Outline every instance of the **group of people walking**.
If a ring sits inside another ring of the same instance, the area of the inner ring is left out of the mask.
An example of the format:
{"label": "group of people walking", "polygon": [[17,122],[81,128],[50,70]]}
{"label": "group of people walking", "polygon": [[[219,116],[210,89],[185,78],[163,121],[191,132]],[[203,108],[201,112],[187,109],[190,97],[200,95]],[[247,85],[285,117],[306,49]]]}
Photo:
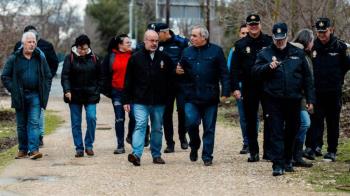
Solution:
{"label": "group of people walking", "polygon": [[[128,156],[128,161],[136,166],[140,166],[144,147],[149,145],[154,164],[165,164],[161,151],[162,147],[163,127],[167,146],[163,153],[173,153],[175,148],[173,121],[174,102],[177,107],[179,144],[182,149],[190,148],[189,160],[198,161],[198,151],[203,142],[201,158],[205,166],[212,166],[218,103],[231,95],[236,98],[239,110],[243,141],[242,155],[249,152],[248,162],[259,162],[258,128],[259,124],[258,111],[260,102],[263,108],[264,132],[263,159],[272,161],[273,175],[275,176],[294,171],[293,166],[312,167],[311,163],[305,162],[301,156],[315,160],[315,153],[321,153],[325,117],[327,123],[328,149],[324,158],[335,161],[339,134],[339,117],[341,106],[341,91],[345,74],[350,68],[350,61],[345,43],[334,36],[331,21],[327,18],[319,18],[315,24],[317,39],[309,29],[300,30],[293,42],[288,42],[288,26],[284,23],[276,23],[272,29],[272,36],[262,33],[260,15],[250,14],[240,29],[240,38],[231,50],[227,62],[221,47],[209,42],[209,32],[205,26],[197,25],[192,28],[189,40],[176,35],[163,23],[152,23],[148,25],[143,42],[138,45],[136,50],[132,51],[130,38],[125,34],[117,35],[110,40],[105,58],[100,58],[91,50],[89,37],[85,35],[78,36],[69,53],[65,58],[61,78],[65,102],[69,104],[72,132],[76,152],[75,157],[92,156],[96,125],[96,106],[102,94],[110,98],[114,109],[115,119],[116,147],[114,154],[125,154],[125,111],[129,114],[127,141],[132,147],[132,152]],[[48,50],[54,52],[52,47],[41,47],[36,28],[26,28],[20,44],[6,62],[1,78],[6,88],[11,92],[12,106],[16,109],[19,150],[16,158],[23,158],[29,156],[33,159],[42,158],[38,148],[43,135],[39,133],[39,122],[47,103],[52,79],[57,69],[57,60],[52,64]],[[82,111],[85,107],[87,128],[84,141],[82,137]],[[203,123],[203,138],[199,136],[199,126]],[[302,152],[306,136],[306,151]]]}

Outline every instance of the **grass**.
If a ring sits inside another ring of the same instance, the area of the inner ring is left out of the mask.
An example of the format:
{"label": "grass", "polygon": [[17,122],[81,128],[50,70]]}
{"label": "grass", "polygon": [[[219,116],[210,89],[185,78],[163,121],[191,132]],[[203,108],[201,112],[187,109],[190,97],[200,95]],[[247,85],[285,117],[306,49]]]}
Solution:
{"label": "grass", "polygon": [[[57,128],[58,128],[63,121],[61,117],[56,114],[55,115],[55,111],[49,111],[51,110],[45,112],[45,134],[50,134]],[[15,145],[7,150],[0,153],[0,170],[1,170],[14,160],[14,158],[17,152],[18,147]],[[11,131],[6,131],[0,132],[0,139],[8,137],[15,137],[16,135],[16,125],[14,121],[0,121],[0,125],[1,129],[0,130],[9,130]],[[11,112],[14,113],[14,111]]]}
{"label": "grass", "polygon": [[341,138],[339,143],[337,157],[337,162],[324,162],[322,161],[316,162],[315,166],[311,169],[309,174],[307,178],[310,183],[314,185],[316,191],[325,192],[345,192],[350,193],[350,138]]}

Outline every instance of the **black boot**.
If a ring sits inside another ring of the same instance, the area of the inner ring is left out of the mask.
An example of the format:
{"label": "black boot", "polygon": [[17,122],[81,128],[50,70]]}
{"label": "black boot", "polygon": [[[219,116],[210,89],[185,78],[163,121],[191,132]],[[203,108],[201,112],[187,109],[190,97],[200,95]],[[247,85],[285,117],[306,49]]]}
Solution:
{"label": "black boot", "polygon": [[294,162],[293,161],[293,166],[298,167],[311,167],[314,165],[311,163],[309,163],[303,160],[302,155],[303,157],[303,143],[299,142],[296,142],[294,146],[293,156]]}

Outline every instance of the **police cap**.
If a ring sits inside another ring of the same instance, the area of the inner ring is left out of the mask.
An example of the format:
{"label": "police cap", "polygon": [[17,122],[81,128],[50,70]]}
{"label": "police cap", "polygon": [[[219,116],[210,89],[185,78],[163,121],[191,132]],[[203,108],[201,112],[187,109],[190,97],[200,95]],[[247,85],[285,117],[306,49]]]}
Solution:
{"label": "police cap", "polygon": [[163,23],[150,23],[149,25],[148,23],[147,29],[150,29],[156,31],[158,33],[162,31],[167,31],[169,30],[169,26],[167,24]]}
{"label": "police cap", "polygon": [[328,29],[331,25],[330,19],[328,18],[318,18],[315,25],[316,29],[316,31],[321,32],[323,32],[327,31],[327,27]]}
{"label": "police cap", "polygon": [[260,22],[260,16],[257,14],[252,14],[248,15],[246,19],[246,23],[247,25],[254,24],[259,24]]}
{"label": "police cap", "polygon": [[273,25],[272,33],[273,35],[273,39],[278,40],[285,39],[287,37],[288,29],[287,24],[285,23],[280,23],[282,22],[278,23],[277,23]]}

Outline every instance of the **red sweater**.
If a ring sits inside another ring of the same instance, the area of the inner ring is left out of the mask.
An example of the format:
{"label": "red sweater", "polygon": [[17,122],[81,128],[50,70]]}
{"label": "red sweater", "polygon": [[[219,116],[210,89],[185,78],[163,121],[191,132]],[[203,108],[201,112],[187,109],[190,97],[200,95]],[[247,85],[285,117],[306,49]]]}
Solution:
{"label": "red sweater", "polygon": [[127,65],[128,61],[131,56],[131,52],[121,52],[116,50],[112,50],[115,55],[114,62],[113,60],[112,67],[113,74],[112,77],[112,87],[116,89],[123,89],[124,87],[124,80],[126,72]]}

